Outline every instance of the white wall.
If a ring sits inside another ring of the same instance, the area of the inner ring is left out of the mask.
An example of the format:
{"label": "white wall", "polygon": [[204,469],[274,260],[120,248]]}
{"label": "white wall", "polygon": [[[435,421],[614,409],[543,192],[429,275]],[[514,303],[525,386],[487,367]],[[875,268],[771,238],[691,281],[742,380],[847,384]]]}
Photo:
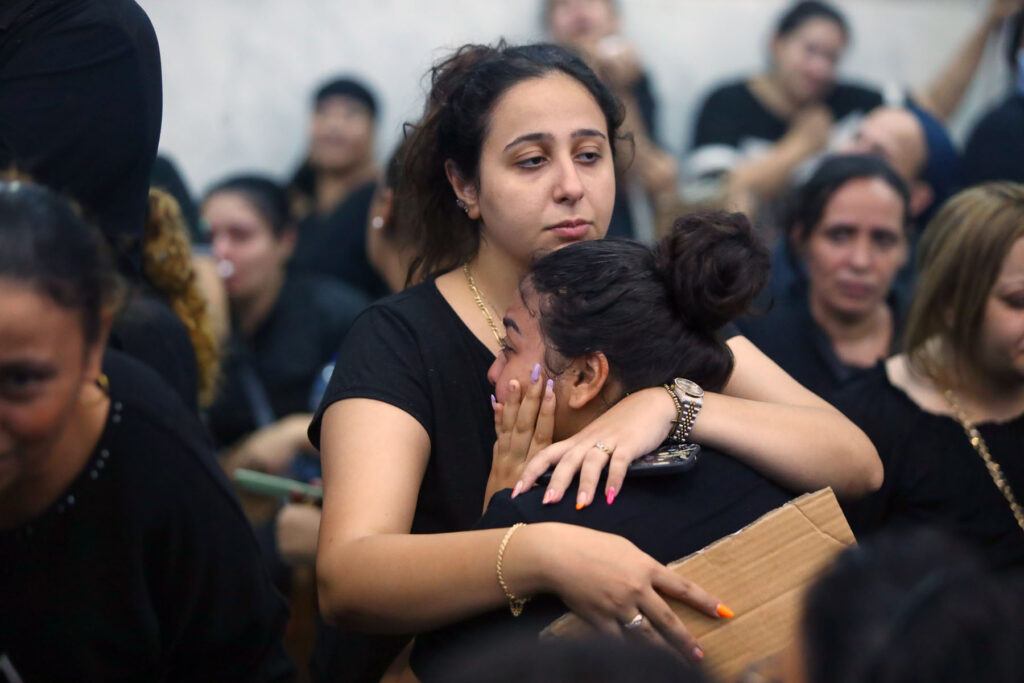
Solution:
{"label": "white wall", "polygon": [[[337,73],[354,73],[372,84],[383,104],[377,155],[384,158],[397,138],[401,123],[416,116],[421,106],[425,71],[434,60],[464,42],[491,42],[502,36],[514,42],[541,38],[539,0],[139,0],[153,21],[161,45],[164,85],[164,116],[161,149],[177,159],[195,193],[226,172],[258,169],[284,178],[303,153],[310,94],[319,82]],[[718,79],[746,72],[763,64],[768,31],[786,0],[621,0],[625,34],[636,42],[659,95],[661,138],[670,149],[680,153],[688,142],[691,120],[702,93]],[[854,43],[842,67],[847,76],[876,83],[923,84],[946,60],[984,10],[988,0],[838,0],[853,25]],[[983,72],[956,127],[958,131],[1000,92],[1005,74],[993,49],[989,52]]]}

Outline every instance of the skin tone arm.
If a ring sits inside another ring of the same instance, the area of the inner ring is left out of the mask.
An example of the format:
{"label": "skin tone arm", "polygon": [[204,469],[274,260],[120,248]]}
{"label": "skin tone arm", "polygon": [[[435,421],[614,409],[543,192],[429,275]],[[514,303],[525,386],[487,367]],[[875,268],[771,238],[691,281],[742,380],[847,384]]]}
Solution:
{"label": "skin tone arm", "polygon": [[315,450],[310,443],[306,433],[312,418],[312,414],[299,413],[287,416],[254,432],[243,439],[232,448],[223,462],[224,469],[230,475],[238,468],[255,469],[273,474],[279,474],[285,470],[292,461],[297,452],[304,451],[315,454]]}
{"label": "skin tone arm", "polygon": [[[729,453],[788,488],[805,491],[831,486],[840,498],[856,498],[880,487],[884,473],[877,452],[865,434],[833,407],[802,386],[741,335],[727,341],[736,359],[733,374],[722,393],[707,393],[691,433],[692,440]],[[658,446],[668,436],[675,413],[674,403],[663,388],[653,388],[631,394],[570,439],[554,444],[540,452],[526,465],[520,484],[525,491],[551,466],[558,463],[549,485],[557,502],[577,472],[581,474],[579,503],[592,503],[601,471],[609,462],[609,457],[593,446],[599,440],[613,450],[605,495],[611,487],[620,492],[628,463]]]}
{"label": "skin tone arm", "polygon": [[[325,494],[317,560],[320,606],[325,618],[366,632],[419,632],[506,605],[506,598],[495,577],[497,549],[507,529],[423,535],[410,534],[416,502],[431,450],[427,433],[415,419],[398,408],[370,399],[346,399],[330,407],[325,415],[321,436],[325,481]],[[621,633],[621,625],[641,611],[664,639],[685,653],[692,653],[696,643],[656,591],[681,598],[713,616],[719,603],[705,592],[671,572],[621,537],[563,524],[544,523],[521,527],[508,542],[503,561],[504,579],[515,596],[524,597],[544,592],[559,594],[574,612],[605,632]]]}
{"label": "skin tone arm", "polygon": [[946,122],[954,114],[961,103],[982,60],[989,37],[1005,19],[1024,6],[1024,0],[991,0],[988,8],[980,23],[976,25],[966,40],[947,65],[927,87],[914,95],[920,106],[941,120]]}

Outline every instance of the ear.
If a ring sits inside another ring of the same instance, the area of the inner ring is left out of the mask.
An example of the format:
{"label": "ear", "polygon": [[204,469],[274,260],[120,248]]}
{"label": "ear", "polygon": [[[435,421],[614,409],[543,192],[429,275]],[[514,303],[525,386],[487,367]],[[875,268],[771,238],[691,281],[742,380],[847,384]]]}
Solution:
{"label": "ear", "polygon": [[278,240],[278,248],[280,251],[284,262],[289,261],[294,251],[297,241],[298,233],[298,229],[294,224],[290,224],[284,228]]}
{"label": "ear", "polygon": [[609,377],[609,367],[607,359],[603,353],[596,352],[576,359],[563,374],[566,380],[567,405],[574,410],[578,410],[586,406],[599,396],[607,384]]}
{"label": "ear", "polygon": [[104,307],[100,313],[99,333],[97,339],[86,352],[85,367],[86,382],[93,382],[101,375],[103,356],[108,344],[110,332],[116,311],[115,307]]}
{"label": "ear", "polygon": [[383,219],[384,225],[387,225],[391,219],[394,197],[394,190],[390,188],[383,188],[379,193],[377,206],[378,210],[377,214]]}
{"label": "ear", "polygon": [[457,199],[465,203],[465,210],[468,217],[473,220],[480,220],[480,215],[477,188],[473,182],[464,179],[459,172],[452,160],[445,161],[445,171],[447,179],[452,187]]}
{"label": "ear", "polygon": [[915,181],[910,189],[910,202],[909,206],[911,215],[915,218],[923,213],[933,203],[935,196],[934,192],[929,184],[923,181]]}

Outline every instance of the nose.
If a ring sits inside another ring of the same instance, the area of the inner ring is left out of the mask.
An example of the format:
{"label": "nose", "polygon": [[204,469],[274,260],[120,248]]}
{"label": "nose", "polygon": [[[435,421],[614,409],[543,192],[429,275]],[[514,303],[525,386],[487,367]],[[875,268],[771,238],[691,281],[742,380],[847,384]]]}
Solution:
{"label": "nose", "polygon": [[487,373],[487,378],[490,384],[496,388],[505,364],[505,356],[503,353],[499,353],[490,367]]}
{"label": "nose", "polygon": [[849,262],[852,267],[859,271],[864,271],[870,268],[872,260],[872,250],[869,238],[863,237],[854,241],[851,247]]}
{"label": "nose", "polygon": [[211,237],[211,250],[216,260],[222,260],[227,258],[229,252],[228,239],[226,235],[219,235],[215,233]]}
{"label": "nose", "polygon": [[570,155],[558,162],[555,169],[557,174],[554,189],[554,198],[557,203],[573,204],[577,202],[583,197],[584,191],[583,183],[579,175],[579,169]]}

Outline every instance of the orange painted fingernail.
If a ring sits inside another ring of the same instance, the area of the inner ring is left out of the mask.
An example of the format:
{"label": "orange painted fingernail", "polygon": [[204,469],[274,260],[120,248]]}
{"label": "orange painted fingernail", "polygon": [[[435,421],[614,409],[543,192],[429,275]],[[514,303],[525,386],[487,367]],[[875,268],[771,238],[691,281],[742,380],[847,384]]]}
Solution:
{"label": "orange painted fingernail", "polygon": [[723,604],[719,603],[716,609],[718,615],[723,618],[728,619],[732,619],[735,617],[735,613],[730,608]]}
{"label": "orange painted fingernail", "polygon": [[693,656],[698,660],[702,660],[704,656],[704,652],[700,647],[696,647],[693,651]]}
{"label": "orange painted fingernail", "polygon": [[587,496],[585,492],[580,492],[577,499],[576,508],[577,511],[582,509],[586,506],[587,502]]}

